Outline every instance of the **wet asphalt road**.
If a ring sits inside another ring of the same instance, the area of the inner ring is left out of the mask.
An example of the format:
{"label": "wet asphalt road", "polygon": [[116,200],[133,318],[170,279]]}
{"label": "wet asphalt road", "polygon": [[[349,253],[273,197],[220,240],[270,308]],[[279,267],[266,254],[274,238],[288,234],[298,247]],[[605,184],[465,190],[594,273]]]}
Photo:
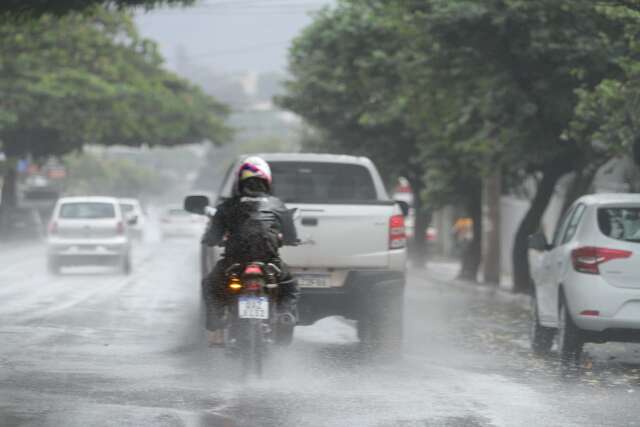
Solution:
{"label": "wet asphalt road", "polygon": [[553,358],[546,360],[532,357],[527,349],[527,313],[523,300],[460,284],[448,284],[435,279],[449,278],[454,270],[447,264],[435,264],[425,273],[412,272],[406,298],[406,333],[403,358],[395,360],[379,360],[359,347],[352,324],[337,318],[325,319],[310,327],[298,328],[292,347],[271,356],[264,379],[241,381],[238,363],[205,346],[200,332],[196,244],[190,239],[145,243],[135,249],[134,273],[128,277],[102,269],[73,269],[56,278],[46,274],[43,247],[29,245],[10,250],[0,247],[0,426],[384,426],[563,426],[640,425],[640,347],[636,345],[589,345],[582,375],[568,381],[561,378]]}

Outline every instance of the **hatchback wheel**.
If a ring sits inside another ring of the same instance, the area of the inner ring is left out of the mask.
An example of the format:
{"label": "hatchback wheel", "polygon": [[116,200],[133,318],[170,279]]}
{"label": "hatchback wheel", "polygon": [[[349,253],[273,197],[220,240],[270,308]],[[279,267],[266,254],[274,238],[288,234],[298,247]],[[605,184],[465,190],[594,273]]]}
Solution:
{"label": "hatchback wheel", "polygon": [[563,367],[569,367],[577,365],[581,356],[584,343],[583,333],[575,324],[572,319],[567,307],[566,301],[562,299],[559,307],[558,324],[558,351],[561,363]]}
{"label": "hatchback wheel", "polygon": [[123,259],[120,267],[123,274],[127,275],[131,274],[132,270],[131,259],[129,254],[127,254]]}
{"label": "hatchback wheel", "polygon": [[530,334],[530,339],[532,351],[537,355],[542,356],[548,355],[551,349],[556,331],[554,328],[545,327],[540,324],[537,301],[535,294],[531,299],[531,311]]}

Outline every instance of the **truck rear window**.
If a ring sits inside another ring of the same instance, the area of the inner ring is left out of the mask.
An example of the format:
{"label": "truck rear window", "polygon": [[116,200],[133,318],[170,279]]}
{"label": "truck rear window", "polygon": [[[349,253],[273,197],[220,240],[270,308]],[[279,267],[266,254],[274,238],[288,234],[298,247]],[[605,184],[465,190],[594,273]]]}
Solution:
{"label": "truck rear window", "polygon": [[316,162],[270,161],[273,177],[273,193],[285,202],[310,203],[333,203],[368,202],[377,200],[375,185],[368,169],[360,165]]}
{"label": "truck rear window", "polygon": [[607,236],[619,240],[634,242],[640,242],[640,207],[608,207],[598,209],[598,224],[601,232]]}
{"label": "truck rear window", "polygon": [[110,203],[90,202],[75,202],[73,203],[64,203],[60,209],[59,217],[65,219],[91,219],[116,218],[114,205]]}

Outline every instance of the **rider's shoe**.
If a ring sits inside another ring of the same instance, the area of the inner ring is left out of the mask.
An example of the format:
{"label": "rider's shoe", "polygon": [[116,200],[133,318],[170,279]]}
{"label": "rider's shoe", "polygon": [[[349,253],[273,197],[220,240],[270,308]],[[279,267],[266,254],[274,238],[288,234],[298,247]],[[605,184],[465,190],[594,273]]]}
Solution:
{"label": "rider's shoe", "polygon": [[218,329],[211,331],[207,331],[207,337],[208,345],[211,347],[223,346],[225,343],[224,330],[222,329]]}

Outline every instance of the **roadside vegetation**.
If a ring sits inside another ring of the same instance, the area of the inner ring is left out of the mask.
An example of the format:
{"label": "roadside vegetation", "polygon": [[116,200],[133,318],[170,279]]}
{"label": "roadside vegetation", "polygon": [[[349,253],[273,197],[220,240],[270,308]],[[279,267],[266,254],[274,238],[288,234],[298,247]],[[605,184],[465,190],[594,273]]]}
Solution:
{"label": "roadside vegetation", "polygon": [[228,108],[194,85],[163,68],[163,60],[155,43],[140,36],[136,29],[130,13],[115,6],[168,3],[155,1],[121,1],[9,2],[0,7],[0,96],[0,149],[6,155],[0,214],[0,232],[2,232],[2,215],[16,205],[16,162],[27,157],[37,163],[50,157],[78,151],[86,144],[142,146],[169,146],[210,141],[217,145],[226,142],[231,134],[226,122]]}

